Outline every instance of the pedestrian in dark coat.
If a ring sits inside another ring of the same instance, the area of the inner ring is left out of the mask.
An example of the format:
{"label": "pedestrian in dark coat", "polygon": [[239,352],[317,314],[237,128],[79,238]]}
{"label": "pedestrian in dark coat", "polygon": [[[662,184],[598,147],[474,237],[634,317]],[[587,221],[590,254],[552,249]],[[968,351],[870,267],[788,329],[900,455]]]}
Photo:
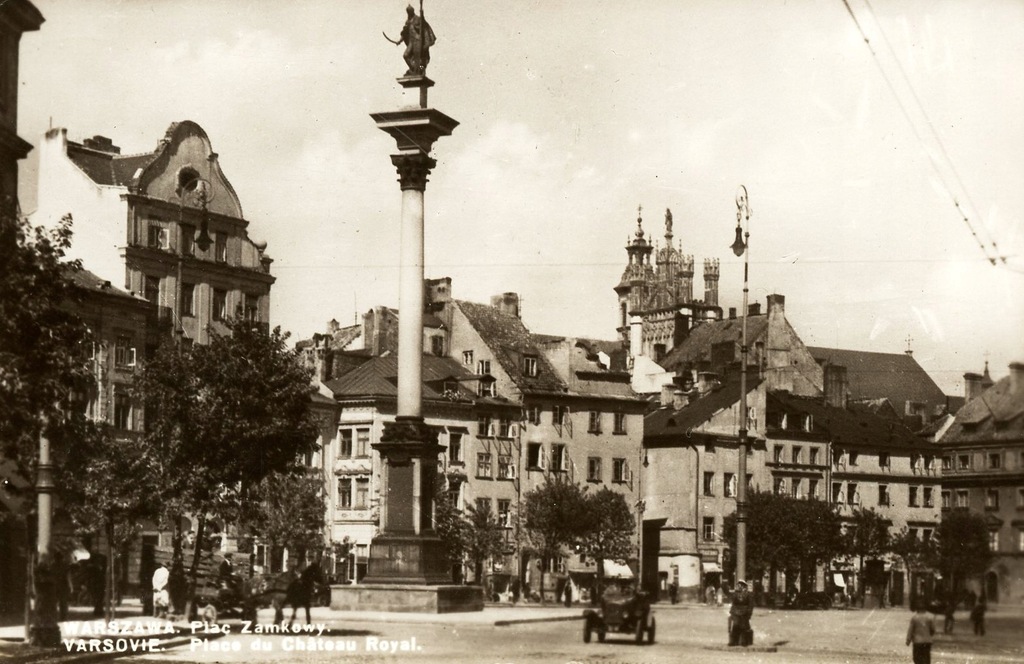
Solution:
{"label": "pedestrian in dark coat", "polygon": [[985,636],[985,613],[987,609],[986,601],[984,595],[977,600],[971,611],[970,616],[973,626],[975,635],[980,636]]}
{"label": "pedestrian in dark coat", "polygon": [[746,581],[740,580],[734,593],[729,616],[729,646],[748,646],[752,644],[753,637],[750,622],[754,607],[753,598],[749,591]]}
{"label": "pedestrian in dark coat", "polygon": [[932,642],[935,631],[934,619],[926,612],[926,604],[922,601],[918,601],[916,610],[910,621],[905,644],[912,647],[913,664],[930,664],[931,660],[930,655]]}

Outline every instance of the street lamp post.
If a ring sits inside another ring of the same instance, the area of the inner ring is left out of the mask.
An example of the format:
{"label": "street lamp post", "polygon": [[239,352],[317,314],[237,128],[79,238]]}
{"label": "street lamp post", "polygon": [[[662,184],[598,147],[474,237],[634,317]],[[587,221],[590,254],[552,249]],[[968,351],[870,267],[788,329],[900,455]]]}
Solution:
{"label": "street lamp post", "polygon": [[736,194],[737,216],[736,236],[731,248],[736,256],[744,256],[742,311],[740,397],[738,460],[738,483],[736,515],[736,577],[734,581],[744,580],[746,576],[746,541],[747,497],[746,462],[748,441],[747,388],[748,345],[747,339],[749,243],[749,219],[752,213],[746,188],[741,184]]}

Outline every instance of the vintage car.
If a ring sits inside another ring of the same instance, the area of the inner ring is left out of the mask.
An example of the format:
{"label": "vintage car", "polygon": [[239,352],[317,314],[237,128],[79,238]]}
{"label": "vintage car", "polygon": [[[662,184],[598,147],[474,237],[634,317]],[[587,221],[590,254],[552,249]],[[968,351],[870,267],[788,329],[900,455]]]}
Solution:
{"label": "vintage car", "polygon": [[645,636],[648,643],[654,643],[656,624],[647,593],[633,588],[627,589],[612,584],[602,595],[599,608],[584,610],[584,624],[583,639],[585,643],[589,643],[595,631],[599,642],[604,642],[608,632],[617,633],[632,634],[638,644],[642,643]]}

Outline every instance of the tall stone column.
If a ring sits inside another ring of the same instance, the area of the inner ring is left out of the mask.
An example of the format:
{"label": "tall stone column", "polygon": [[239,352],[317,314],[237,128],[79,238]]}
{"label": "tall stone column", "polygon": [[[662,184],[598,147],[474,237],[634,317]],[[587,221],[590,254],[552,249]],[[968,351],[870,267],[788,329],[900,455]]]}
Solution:
{"label": "tall stone column", "polygon": [[381,457],[383,490],[380,533],[371,543],[366,584],[444,584],[450,582],[449,568],[441,541],[433,531],[434,486],[438,455],[442,449],[437,442],[437,433],[424,423],[422,412],[422,364],[424,285],[424,196],[428,175],[437,162],[428,155],[438,137],[449,135],[458,123],[441,112],[426,107],[426,91],[433,83],[422,74],[400,78],[399,82],[405,89],[419,89],[419,106],[371,115],[380,129],[390,134],[396,141],[398,152],[390,157],[397,170],[402,193],[397,416],[394,423],[386,425],[380,442],[374,445]]}

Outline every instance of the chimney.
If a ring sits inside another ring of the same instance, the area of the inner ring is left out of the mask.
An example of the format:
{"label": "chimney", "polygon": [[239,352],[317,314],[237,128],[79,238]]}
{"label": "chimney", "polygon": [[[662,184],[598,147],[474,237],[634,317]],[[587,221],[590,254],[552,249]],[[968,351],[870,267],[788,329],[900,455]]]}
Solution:
{"label": "chimney", "polygon": [[83,141],[84,146],[91,149],[107,153],[120,154],[121,148],[113,144],[111,139],[107,137],[99,135],[96,135],[91,138],[88,138]]}
{"label": "chimney", "polygon": [[513,292],[507,292],[491,297],[491,305],[504,313],[511,315],[518,318],[520,313],[519,309],[520,302],[518,293]]}
{"label": "chimney", "polygon": [[718,374],[708,371],[698,372],[697,389],[702,396],[712,391],[719,383],[719,379]]}
{"label": "chimney", "polygon": [[689,402],[689,398],[687,394],[677,387],[672,391],[672,408],[675,410],[679,410],[686,406]]}
{"label": "chimney", "polygon": [[673,384],[669,383],[662,386],[659,400],[661,407],[673,407],[674,401],[674,393],[676,388]]}
{"label": "chimney", "polygon": [[1016,395],[1020,394],[1023,389],[1024,391],[1024,363],[1018,362],[1013,362],[1009,364],[1010,376],[1010,390],[1011,394]]}
{"label": "chimney", "polygon": [[435,279],[425,279],[425,305],[446,303],[451,301],[451,297],[452,291],[451,287],[452,281],[450,277],[444,277]]}
{"label": "chimney", "polygon": [[748,316],[753,316],[760,315],[761,312],[760,307],[760,303],[752,303],[748,305]]}
{"label": "chimney", "polygon": [[776,314],[784,314],[785,308],[785,296],[780,294],[769,294],[767,297],[767,308],[769,315]]}
{"label": "chimney", "polygon": [[824,382],[825,400],[828,405],[841,408],[845,408],[848,398],[848,385],[847,368],[843,366],[831,364],[826,364],[824,368]]}
{"label": "chimney", "polygon": [[327,330],[328,334],[333,334],[337,332],[340,328],[339,322],[335,319],[331,319],[327,324]]}
{"label": "chimney", "polygon": [[965,401],[970,402],[982,392],[982,375],[975,373],[969,372],[964,374],[965,390]]}
{"label": "chimney", "polygon": [[735,320],[737,315],[737,308],[735,307],[729,307],[728,312],[729,316],[729,320]]}
{"label": "chimney", "polygon": [[673,347],[679,346],[688,338],[690,330],[690,315],[678,312],[675,315],[673,334]]}

